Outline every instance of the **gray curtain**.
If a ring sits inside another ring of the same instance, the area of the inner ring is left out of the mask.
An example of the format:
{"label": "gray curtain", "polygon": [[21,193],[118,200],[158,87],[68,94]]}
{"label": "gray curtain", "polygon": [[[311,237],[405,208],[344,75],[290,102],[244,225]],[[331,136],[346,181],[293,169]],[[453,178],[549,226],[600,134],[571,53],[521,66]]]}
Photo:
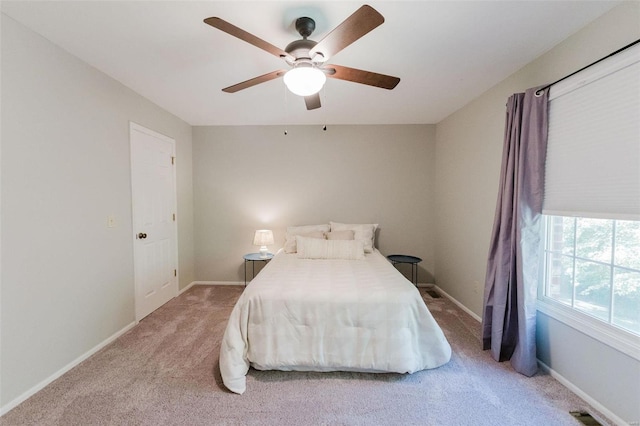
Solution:
{"label": "gray curtain", "polygon": [[510,360],[515,370],[527,376],[533,376],[537,370],[535,335],[536,331],[536,305],[541,235],[540,230],[544,183],[544,167],[546,152],[548,120],[547,110],[548,89],[536,97],[536,87],[514,95],[508,99],[499,192],[492,234],[486,275],[483,314],[483,349],[490,349],[493,357],[497,361]]}

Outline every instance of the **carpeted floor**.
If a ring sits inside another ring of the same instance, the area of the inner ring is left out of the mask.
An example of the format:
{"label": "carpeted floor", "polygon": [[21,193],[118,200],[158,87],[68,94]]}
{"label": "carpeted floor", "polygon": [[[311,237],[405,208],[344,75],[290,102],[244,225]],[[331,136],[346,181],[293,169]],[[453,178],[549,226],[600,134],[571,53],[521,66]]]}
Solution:
{"label": "carpeted floor", "polygon": [[247,392],[243,395],[232,394],[222,385],[217,364],[220,341],[230,312],[243,288],[233,286],[195,286],[146,318],[136,327],[11,411],[0,419],[2,425],[397,425],[581,425],[568,412],[585,409],[600,416],[583,401],[550,376],[542,374],[527,378],[513,371],[508,363],[495,363],[487,352],[480,349],[480,324],[444,298],[434,299],[424,293],[425,301],[445,333],[453,349],[452,361],[442,367],[413,374],[313,373],[250,370],[247,380]]}

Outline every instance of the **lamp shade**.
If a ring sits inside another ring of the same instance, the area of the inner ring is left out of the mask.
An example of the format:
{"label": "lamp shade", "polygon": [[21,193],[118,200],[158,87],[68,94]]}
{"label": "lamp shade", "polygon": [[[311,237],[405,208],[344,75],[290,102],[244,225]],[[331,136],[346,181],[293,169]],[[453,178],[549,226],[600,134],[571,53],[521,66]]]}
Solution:
{"label": "lamp shade", "polygon": [[274,244],[274,239],[272,230],[258,230],[255,232],[253,244],[261,247],[259,251],[262,258],[266,258],[268,254],[268,250],[266,246]]}
{"label": "lamp shade", "polygon": [[274,238],[272,230],[258,230],[255,232],[253,244],[259,246],[263,246],[270,245],[274,244]]}
{"label": "lamp shade", "polygon": [[324,73],[317,68],[310,66],[299,66],[286,72],[283,78],[285,84],[290,91],[295,94],[301,96],[309,96],[319,92],[322,88],[326,81],[326,77]]}

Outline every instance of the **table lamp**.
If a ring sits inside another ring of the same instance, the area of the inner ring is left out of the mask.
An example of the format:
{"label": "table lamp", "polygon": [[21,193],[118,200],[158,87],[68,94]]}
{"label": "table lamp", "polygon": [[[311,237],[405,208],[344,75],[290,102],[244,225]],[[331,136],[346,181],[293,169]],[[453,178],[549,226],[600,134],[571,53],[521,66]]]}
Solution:
{"label": "table lamp", "polygon": [[261,258],[267,258],[268,251],[267,246],[274,244],[274,239],[272,230],[258,230],[255,232],[253,244],[260,247],[259,252]]}

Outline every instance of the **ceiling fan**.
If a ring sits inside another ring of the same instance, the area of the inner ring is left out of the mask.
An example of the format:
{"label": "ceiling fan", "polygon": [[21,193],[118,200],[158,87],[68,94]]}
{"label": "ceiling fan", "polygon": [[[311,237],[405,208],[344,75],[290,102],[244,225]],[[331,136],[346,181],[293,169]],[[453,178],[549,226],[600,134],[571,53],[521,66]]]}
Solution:
{"label": "ceiling fan", "polygon": [[222,89],[225,93],[233,93],[281,77],[291,92],[304,97],[307,109],[312,110],[321,107],[319,92],[323,86],[327,77],[349,81],[391,90],[399,83],[400,78],[372,72],[326,63],[333,56],[384,22],[384,17],[369,5],[363,5],[321,40],[317,42],[307,39],[315,29],[315,21],[307,16],[296,19],[295,27],[302,39],[292,42],[283,50],[217,17],[206,18],[203,22],[283,59],[289,66],[290,70],[280,69]]}

